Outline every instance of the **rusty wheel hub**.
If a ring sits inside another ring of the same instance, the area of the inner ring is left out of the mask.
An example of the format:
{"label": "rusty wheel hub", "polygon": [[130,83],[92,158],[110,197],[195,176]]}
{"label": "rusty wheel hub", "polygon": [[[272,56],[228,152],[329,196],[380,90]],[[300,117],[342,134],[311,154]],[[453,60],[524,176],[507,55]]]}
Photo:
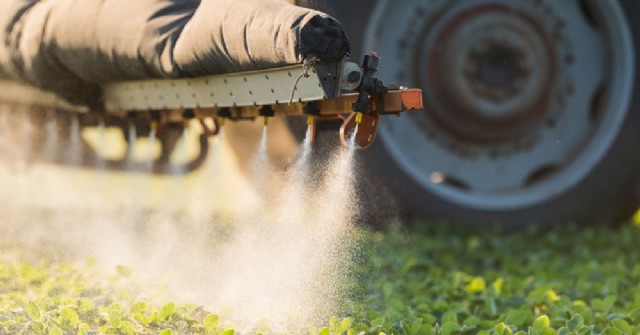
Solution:
{"label": "rusty wheel hub", "polygon": [[537,123],[542,117],[552,89],[547,83],[553,82],[558,67],[552,43],[542,23],[537,21],[536,15],[518,7],[516,3],[490,2],[462,2],[448,8],[425,27],[427,37],[420,50],[420,57],[415,60],[420,69],[417,80],[430,89],[428,98],[432,107],[429,111],[433,116],[453,133],[462,139],[488,141],[505,140],[528,129]]}

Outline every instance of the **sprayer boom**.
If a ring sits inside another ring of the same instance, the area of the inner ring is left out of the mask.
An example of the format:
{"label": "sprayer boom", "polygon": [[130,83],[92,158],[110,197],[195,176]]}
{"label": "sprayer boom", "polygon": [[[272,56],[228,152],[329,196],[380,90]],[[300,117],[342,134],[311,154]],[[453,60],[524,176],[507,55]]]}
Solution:
{"label": "sprayer boom", "polygon": [[[226,120],[236,121],[263,118],[266,126],[270,117],[281,115],[307,115],[313,141],[316,137],[318,124],[329,119],[342,121],[339,134],[343,143],[355,132],[355,144],[358,149],[368,148],[375,139],[381,115],[392,114],[397,115],[408,110],[419,110],[423,108],[421,90],[386,86],[375,77],[379,60],[376,54],[365,55],[362,67],[347,60],[328,63],[308,58],[303,64],[256,71],[175,79],[155,79],[109,83],[103,86],[104,107],[92,109],[81,106],[73,106],[49,93],[15,83],[0,83],[0,100],[52,107],[76,113],[73,119],[82,127],[120,127],[129,140],[132,128],[137,137],[153,135],[160,139],[162,150],[161,158],[154,165],[153,172],[168,173],[169,158],[188,120],[198,119],[204,131],[201,136],[201,153],[195,161],[188,164],[183,170],[188,171],[200,165],[206,155],[208,137],[218,134]],[[112,168],[125,167],[131,171],[131,164],[120,161],[113,161],[106,164]]]}
{"label": "sprayer boom", "polygon": [[[192,110],[196,118],[224,118],[234,120],[253,119],[257,117],[271,117],[275,115],[308,115],[314,118],[313,125],[322,120],[340,118],[344,120],[340,133],[342,139],[353,131],[354,125],[345,114],[353,113],[353,121],[366,121],[367,126],[359,127],[357,148],[366,148],[373,142],[378,126],[378,115],[398,114],[408,110],[422,110],[422,93],[420,89],[409,89],[400,87],[391,90],[374,77],[379,58],[373,54],[366,56],[362,67],[348,60],[332,63],[318,63],[313,60],[306,60],[302,66],[298,65],[248,72],[207,76],[195,78],[149,80],[115,83],[104,86],[106,111],[112,113],[162,111],[169,114],[172,119],[181,117],[183,110]],[[368,114],[357,118],[357,113]]]}

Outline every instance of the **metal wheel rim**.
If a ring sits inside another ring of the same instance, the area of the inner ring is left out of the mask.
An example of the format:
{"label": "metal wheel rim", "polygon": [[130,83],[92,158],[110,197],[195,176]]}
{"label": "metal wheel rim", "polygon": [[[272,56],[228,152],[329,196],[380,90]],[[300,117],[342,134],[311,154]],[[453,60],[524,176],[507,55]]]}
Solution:
{"label": "metal wheel rim", "polygon": [[[586,107],[585,101],[593,102],[593,96],[599,89],[604,88],[600,104],[602,112],[595,123],[587,131],[587,137],[572,145],[574,150],[559,152],[551,142],[556,135],[558,143],[566,138],[558,132],[540,129],[543,142],[525,149],[518,153],[496,158],[483,151],[474,158],[464,157],[432,139],[433,134],[426,134],[421,128],[429,121],[425,113],[383,122],[380,129],[382,143],[396,163],[411,179],[424,189],[448,201],[468,208],[484,210],[512,210],[531,207],[558,196],[578,184],[598,165],[612,146],[618,135],[629,110],[635,70],[633,41],[626,17],[619,3],[611,1],[585,1],[591,8],[590,13],[597,13],[597,28],[591,32],[600,42],[578,43],[572,39],[583,34],[589,23],[586,17],[579,19],[574,15],[585,15],[580,11],[584,3],[578,0],[537,2],[573,21],[568,25],[569,43],[576,43],[574,53],[587,56],[576,57],[575,63],[568,76],[577,85],[588,83],[594,86],[587,89],[580,85],[564,110],[555,127],[565,132],[578,132],[579,128],[588,126],[589,116],[584,117],[581,124],[572,127],[572,113],[589,113],[593,106]],[[365,33],[364,50],[393,50],[393,28],[397,31],[395,35],[407,33],[393,24],[425,3],[418,0],[403,2],[403,6],[398,6],[394,1],[383,0],[378,2]],[[398,80],[398,70],[407,67],[407,59],[397,55],[390,55],[384,59],[380,75],[388,81]],[[551,154],[557,156],[564,155],[564,161],[553,161],[553,172],[531,184],[519,182],[521,175],[544,174],[545,160]],[[590,82],[588,68],[596,72],[592,62],[598,62],[598,57],[602,57],[602,84]],[[452,179],[462,179],[464,184],[457,181],[443,182],[453,172],[461,174]],[[501,176],[515,175],[513,183],[500,182]],[[580,92],[587,92],[585,96],[580,96]]]}

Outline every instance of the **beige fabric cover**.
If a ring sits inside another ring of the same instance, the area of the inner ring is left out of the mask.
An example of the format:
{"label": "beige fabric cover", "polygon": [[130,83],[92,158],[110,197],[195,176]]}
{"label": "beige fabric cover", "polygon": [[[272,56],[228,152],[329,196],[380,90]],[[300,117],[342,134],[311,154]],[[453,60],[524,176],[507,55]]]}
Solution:
{"label": "beige fabric cover", "polygon": [[117,80],[192,76],[259,69],[301,62],[304,57],[314,56],[327,60],[340,59],[349,51],[349,43],[343,28],[337,21],[323,13],[295,6],[282,0],[0,0],[0,78],[24,82],[53,91],[72,102],[86,104],[99,104],[101,84]]}

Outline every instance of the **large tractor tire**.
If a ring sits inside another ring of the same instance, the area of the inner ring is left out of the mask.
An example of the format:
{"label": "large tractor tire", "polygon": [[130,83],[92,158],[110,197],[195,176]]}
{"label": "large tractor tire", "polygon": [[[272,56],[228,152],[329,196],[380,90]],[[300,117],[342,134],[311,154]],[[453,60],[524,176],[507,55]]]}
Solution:
{"label": "large tractor tire", "polygon": [[535,224],[544,226],[571,222],[590,223],[615,223],[629,217],[639,205],[637,182],[640,159],[640,110],[638,44],[640,40],[640,2],[632,0],[607,1],[589,0],[437,0],[315,1],[305,4],[333,14],[345,25],[352,41],[353,56],[375,49],[382,58],[379,76],[387,82],[419,87],[424,90],[425,111],[382,120],[377,145],[363,154],[367,166],[373,167],[398,198],[405,215],[432,220],[472,224],[481,227],[497,224],[508,230]]}

